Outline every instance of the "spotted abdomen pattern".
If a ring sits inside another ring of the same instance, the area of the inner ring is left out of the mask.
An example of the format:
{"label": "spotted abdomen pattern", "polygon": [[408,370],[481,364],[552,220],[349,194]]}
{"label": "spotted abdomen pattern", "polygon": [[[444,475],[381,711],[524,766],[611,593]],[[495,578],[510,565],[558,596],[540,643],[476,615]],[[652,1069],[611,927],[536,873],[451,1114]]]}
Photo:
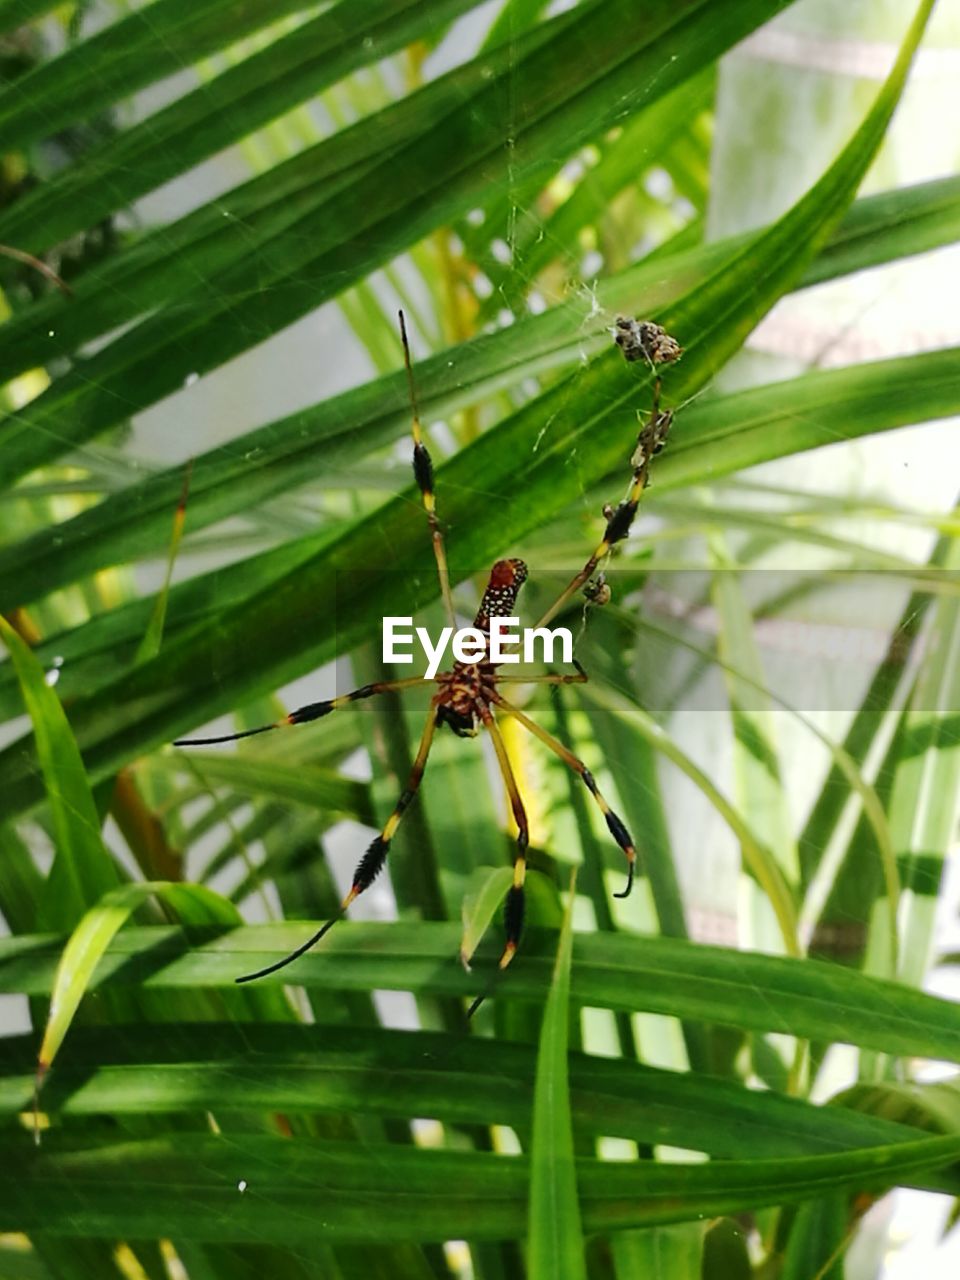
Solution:
{"label": "spotted abdomen pattern", "polygon": [[480,630],[488,630],[490,617],[513,617],[519,591],[527,577],[528,572],[527,565],[520,559],[508,559],[498,561],[494,564],[473,625]]}

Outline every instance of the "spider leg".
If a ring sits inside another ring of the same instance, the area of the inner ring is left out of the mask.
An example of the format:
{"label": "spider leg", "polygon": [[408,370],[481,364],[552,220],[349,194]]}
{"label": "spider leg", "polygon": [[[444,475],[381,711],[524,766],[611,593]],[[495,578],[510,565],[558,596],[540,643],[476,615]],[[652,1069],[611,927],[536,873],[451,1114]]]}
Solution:
{"label": "spider leg", "polygon": [[612,810],[598,788],[595,779],[584,763],[556,738],[537,724],[522,711],[491,690],[486,690],[486,696],[505,712],[515,718],[580,776],[598,805],[605,819],[609,831],[626,856],[628,864],[628,879],[625,889],[614,897],[625,898],[630,894],[633,884],[636,859],[636,850],[631,836],[624,823]]}
{"label": "spider leg", "polygon": [[305,705],[291,712],[279,721],[233,734],[202,738],[179,739],[174,742],[173,746],[210,746],[238,740],[287,726],[303,724],[320,718],[352,702],[390,691],[398,691],[434,683],[424,678],[414,677],[400,680],[377,682],[365,685],[347,694]]}
{"label": "spider leg", "polygon": [[529,828],[525,809],[501,733],[488,707],[480,702],[480,716],[492,740],[498,763],[518,830],[513,882],[507,896],[505,908],[506,944],[498,965],[502,970],[510,963],[516,951],[522,927],[524,912],[524,887],[526,871],[526,853],[529,843]]}
{"label": "spider leg", "polygon": [[415,796],[421,782],[437,724],[437,704],[433,702],[428,713],[417,752],[406,786],[378,836],[373,840],[361,858],[354,873],[353,882],[337,913],[303,944],[280,960],[262,969],[235,979],[238,984],[255,980],[284,968],[315,946],[344,915],[352,902],[371,885],[385,864],[390,844],[404,813]]}
{"label": "spider leg", "polygon": [[[651,457],[661,448],[672,418],[672,410],[660,411],[661,379],[657,377],[654,383],[654,398],[650,417],[638,437],[638,444],[632,459],[633,475],[627,495],[609,515],[604,535],[592,554],[536,624],[538,628],[546,625],[588,580],[615,544],[623,540],[629,532],[636,514],[643,491],[648,483]],[[649,436],[654,443],[650,448],[644,448],[644,438]]]}
{"label": "spider leg", "polygon": [[586,672],[577,660],[573,658],[573,664],[576,668],[576,673],[543,673],[530,676],[518,675],[503,675],[498,672],[496,678],[497,683],[508,683],[538,685],[559,685],[588,683],[589,678]]}
{"label": "spider leg", "polygon": [[[524,915],[524,886],[526,871],[526,852],[529,842],[529,827],[525,809],[502,736],[491,712],[483,701],[479,701],[478,706],[481,719],[492,740],[497,759],[518,831],[513,881],[506,898],[504,913],[506,941],[498,966],[500,970],[505,969],[515,955],[521,934]],[[489,989],[475,998],[467,1012],[467,1019],[471,1018],[489,993]]]}
{"label": "spider leg", "polygon": [[436,513],[432,459],[423,441],[412,364],[403,311],[398,314],[412,414],[412,433],[414,445],[413,460],[413,470],[422,498],[430,529],[443,602],[448,620],[455,629],[456,623],[443,535]]}

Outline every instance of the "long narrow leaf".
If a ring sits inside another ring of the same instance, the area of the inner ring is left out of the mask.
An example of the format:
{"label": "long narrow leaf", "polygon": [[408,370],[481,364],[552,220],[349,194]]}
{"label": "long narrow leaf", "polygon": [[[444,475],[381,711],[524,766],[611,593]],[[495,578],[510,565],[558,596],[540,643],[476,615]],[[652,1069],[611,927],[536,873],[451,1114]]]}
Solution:
{"label": "long narrow leaf", "polygon": [[[788,0],[728,0],[720,12],[698,0],[658,0],[641,11],[626,0],[584,4],[537,28],[497,61],[478,59],[467,68],[461,103],[437,120],[435,109],[424,107],[421,131],[396,151],[383,152],[384,122],[375,118],[366,125],[381,147],[376,163],[364,167],[356,178],[265,241],[252,288],[250,253],[220,274],[216,291],[196,290],[178,303],[175,332],[163,312],[147,319],[62,378],[6,425],[0,477],[5,484],[181,387],[187,377],[211,369],[270,336],[399,253],[442,222],[467,212],[502,175],[546,176],[556,166],[552,157],[568,154],[632,110],[662,94],[698,70],[706,51],[715,56]],[[510,120],[503,120],[503,83],[523,87],[524,103],[512,101]]]}
{"label": "long narrow leaf", "polygon": [[157,896],[167,903],[184,923],[215,923],[231,925],[239,922],[239,914],[229,902],[203,886],[161,882],[127,884],[106,894],[102,900],[85,914],[72,933],[59,964],[53,985],[47,1022],[38,1058],[38,1077],[42,1077],[50,1068],[89,984],[95,969],[114,936],[138,906],[150,896]]}
{"label": "long narrow leaf", "polygon": [[[110,138],[0,214],[0,232],[17,244],[46,248],[74,233],[79,225],[91,225],[237,141],[361,67],[376,62],[477,4],[479,0],[442,0],[427,7],[414,0],[368,0],[362,7],[343,0],[135,125]],[[60,83],[64,69],[62,61],[45,64],[41,102],[48,103],[46,117],[35,119],[36,103],[28,103],[29,124],[46,130],[60,112],[74,113]],[[222,25],[211,33],[213,50],[241,38],[245,23],[271,21],[286,10],[309,9],[309,4],[288,2],[254,8],[238,23],[235,14],[221,13]],[[74,54],[81,94],[88,86],[88,65],[97,51],[92,39]],[[139,43],[135,62],[150,77],[159,67],[153,50]],[[238,9],[235,0],[205,0],[206,9]],[[205,51],[199,43],[189,53],[198,60]],[[112,175],[109,184],[101,179],[106,171]],[[88,111],[89,91],[82,105]]]}
{"label": "long narrow leaf", "polygon": [[[536,1069],[536,1046],[486,1039],[480,1052],[474,1038],[433,1032],[403,1032],[372,1027],[218,1023],[128,1028],[74,1028],[67,1053],[45,1086],[44,1102],[51,1114],[83,1116],[210,1111],[223,1117],[232,1112],[258,1111],[351,1113],[402,1118],[428,1116],[453,1124],[502,1124],[525,1130],[529,1126]],[[863,1114],[867,1108],[825,1107],[704,1075],[665,1071],[618,1059],[571,1052],[569,1056],[570,1109],[576,1135],[622,1137],[646,1144],[666,1144],[723,1158],[827,1152],[921,1136],[910,1125],[930,1131],[910,1109]],[[0,1041],[0,1113],[13,1114],[30,1106],[36,1041],[27,1036]]]}
{"label": "long narrow leaf", "polygon": [[[853,1043],[891,1053],[960,1061],[960,1006],[903,986],[832,965],[684,943],[673,939],[601,934],[575,936],[571,998],[582,1006],[646,1011],[757,1030],[781,1032],[826,1043]],[[333,990],[399,990],[473,998],[486,965],[475,959],[473,974],[465,973],[458,959],[459,926],[452,923],[394,923],[388,926],[342,922],[319,947],[298,959],[296,968],[264,980],[266,986],[291,981]],[[176,929],[125,929],[110,943],[93,985],[140,984],[160,990],[188,986],[232,987],[236,977],[284,957],[317,928],[311,921],[243,928],[205,942],[193,931],[193,945]],[[62,942],[46,935],[0,939],[0,991],[49,995]],[[509,973],[510,995],[542,1001],[550,983],[554,935],[530,931]]]}
{"label": "long narrow leaf", "polygon": [[66,928],[78,922],[86,906],[120,885],[120,875],[102,840],[99,819],[84,766],[69,723],[54,689],[46,683],[44,670],[21,637],[5,619],[0,616],[0,633],[20,682],[24,701],[33,723],[37,756],[50,804],[57,850],[55,860],[47,881],[44,902],[37,919],[43,927]]}
{"label": "long narrow leaf", "polygon": [[557,955],[541,1028],[534,1097],[528,1237],[529,1265],[533,1275],[563,1280],[587,1280],[574,1157],[567,1060],[570,1016],[570,971],[572,951],[572,922],[576,880],[575,871],[571,876],[567,906],[559,936]]}
{"label": "long narrow leaf", "polygon": [[148,6],[135,11],[54,59],[43,63],[0,93],[0,148],[7,150],[53,134],[80,118],[89,118],[104,107],[206,55],[275,20],[305,7],[304,0],[153,0]]}
{"label": "long narrow leaf", "polygon": [[[56,1237],[117,1236],[128,1239],[175,1238],[288,1244],[315,1240],[319,1216],[326,1239],[392,1243],[455,1238],[467,1220],[474,1239],[517,1238],[523,1231],[526,1161],[487,1155],[368,1145],[326,1143],[239,1134],[216,1136],[181,1134],[149,1141],[90,1147],[89,1142],[49,1141],[29,1159],[23,1138],[5,1138],[0,1167],[0,1231],[40,1230]],[[579,1161],[585,1229],[599,1232],[720,1215],[776,1203],[801,1201],[837,1189],[883,1189],[895,1183],[922,1180],[960,1155],[960,1138],[934,1137],[831,1155],[699,1165]]]}

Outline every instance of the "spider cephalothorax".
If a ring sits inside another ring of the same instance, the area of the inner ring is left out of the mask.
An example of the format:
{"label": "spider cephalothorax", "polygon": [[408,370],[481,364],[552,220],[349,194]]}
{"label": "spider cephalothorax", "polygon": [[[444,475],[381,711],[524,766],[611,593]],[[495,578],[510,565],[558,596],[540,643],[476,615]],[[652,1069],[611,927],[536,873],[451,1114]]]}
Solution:
{"label": "spider cephalothorax", "polygon": [[[513,878],[504,909],[505,944],[499,966],[505,967],[516,952],[523,924],[526,857],[529,840],[527,816],[494,712],[511,716],[578,774],[604,816],[608,830],[627,858],[627,887],[616,897],[627,897],[632,886],[637,851],[623,821],[611,810],[586,765],[560,742],[501,694],[499,686],[507,683],[572,684],[586,682],[586,674],[574,659],[576,672],[533,676],[504,675],[490,657],[490,619],[514,617],[518,595],[529,571],[520,559],[499,559],[493,566],[474,620],[480,654],[474,661],[456,661],[451,669],[435,676],[376,682],[339,696],[298,708],[278,723],[219,737],[182,741],[176,745],[202,745],[230,741],[280,727],[318,719],[351,702],[390,691],[435,685],[417,752],[406,785],[389,817],[358,863],[351,886],[338,913],[300,947],[282,959],[236,981],[245,982],[279,970],[312,948],[383,870],[396,829],[419,789],[437,726],[446,725],[459,737],[474,737],[483,729],[491,738],[517,830]],[[537,623],[541,629],[580,589],[591,603],[601,604],[611,595],[602,573],[591,583],[591,576],[629,531],[648,480],[651,460],[663,448],[672,420],[672,411],[659,409],[660,377],[654,383],[654,404],[648,421],[642,426],[631,462],[632,476],[627,493],[616,507],[605,508],[605,532],[591,556]],[[456,626],[443,534],[436,512],[432,461],[422,437],[406,333],[401,312],[400,323],[412,407],[413,467],[430,529],[444,607],[451,627]],[[682,351],[673,338],[654,322],[617,319],[616,339],[628,361],[646,359],[652,366],[674,362]]]}
{"label": "spider cephalothorax", "polygon": [[473,662],[457,662],[452,670],[438,674],[437,679],[440,684],[440,689],[437,695],[437,724],[446,724],[458,737],[476,737],[482,724],[479,708],[485,689],[492,687],[496,678],[496,671],[492,663],[485,661]]}

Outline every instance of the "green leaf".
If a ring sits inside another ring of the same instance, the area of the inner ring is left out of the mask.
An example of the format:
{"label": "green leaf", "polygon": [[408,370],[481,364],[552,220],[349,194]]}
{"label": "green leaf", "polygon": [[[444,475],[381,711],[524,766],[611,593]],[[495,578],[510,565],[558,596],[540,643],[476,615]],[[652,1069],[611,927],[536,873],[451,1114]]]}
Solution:
{"label": "green leaf", "polygon": [[818,1280],[843,1280],[843,1266],[839,1260],[849,1238],[847,1197],[833,1196],[805,1203],[799,1207],[789,1235],[782,1274],[783,1280],[808,1280],[812,1276]]}
{"label": "green leaf", "polygon": [[728,1218],[724,1218],[710,1225],[703,1239],[702,1280],[751,1280],[752,1270],[744,1229],[741,1224]]}
{"label": "green leaf", "polygon": [[[162,309],[72,370],[6,424],[0,481],[6,484],[182,387],[188,376],[209,370],[270,336],[388,261],[440,224],[465,213],[487,194],[500,177],[516,180],[547,176],[562,157],[699,70],[706,56],[714,56],[786,4],[787,0],[728,0],[719,14],[700,0],[657,0],[640,11],[628,0],[592,0],[535,28],[521,40],[476,60],[386,111],[416,114],[420,129],[394,150],[386,146],[392,117],[373,116],[342,137],[367,152],[367,160],[338,184],[321,181],[311,207],[304,212],[288,199],[281,206],[282,227],[264,228],[256,264],[248,223],[242,227],[243,256],[219,273],[215,292],[205,286],[177,299],[175,327]],[[279,185],[272,173],[264,184],[276,200]],[[339,134],[329,145],[341,147]]]}
{"label": "green leaf", "polygon": [[[602,934],[575,936],[571,991],[574,1002],[589,1007],[648,1011],[762,1031],[778,1032],[827,1043],[851,1043],[895,1054],[960,1061],[960,1007],[904,986],[832,965],[723,949],[662,938]],[[265,985],[281,985],[288,980],[332,990],[400,990],[471,998],[477,990],[477,974],[496,967],[493,957],[467,975],[458,961],[459,925],[422,922],[384,925],[340,923],[318,948],[298,959],[297,968],[263,980]],[[286,956],[319,926],[311,921],[247,927],[190,948],[178,930],[128,928],[114,938],[94,979],[96,987],[141,983],[153,990],[188,986],[231,987],[236,977]],[[43,935],[0,939],[0,991],[44,995],[50,991],[60,943]],[[553,935],[530,929],[508,974],[509,996],[542,1001],[550,984]]]}
{"label": "green leaf", "polygon": [[253,795],[269,795],[281,800],[332,811],[353,817],[369,825],[376,824],[368,784],[346,779],[331,769],[303,763],[289,764],[239,752],[190,751],[188,756],[179,753],[160,756],[154,765],[161,770],[195,775],[196,770],[207,781],[224,783],[236,791]]}
{"label": "green leaf", "polygon": [[505,0],[500,11],[490,28],[484,42],[484,48],[492,47],[507,40],[516,38],[518,34],[534,23],[547,7],[547,0]]}
{"label": "green leaf", "polygon": [[0,92],[0,150],[11,150],[51,136],[80,119],[88,119],[108,105],[279,18],[306,7],[303,0],[156,0],[67,50],[58,58],[45,62]]}
{"label": "green leaf", "polygon": [[0,911],[11,933],[27,932],[38,927],[38,916],[44,894],[45,884],[44,879],[33,860],[29,849],[12,824],[1,824],[0,829],[0,858],[3,868],[3,874],[0,878]]}
{"label": "green leaf", "polygon": [[[524,278],[532,280],[559,254],[571,267],[581,252],[577,236],[582,227],[590,224],[603,214],[621,190],[636,181],[638,167],[647,168],[657,164],[678,135],[687,129],[713,97],[714,79],[711,68],[639,112],[605,147],[600,159],[567,198],[536,232],[532,243],[524,247],[520,259]],[[501,267],[495,284],[507,283],[510,274]],[[495,290],[487,309],[494,311]]]}
{"label": "green leaf", "polygon": [[[0,236],[8,235],[13,243],[46,248],[140,197],[308,100],[359,68],[382,59],[449,19],[476,5],[478,0],[436,0],[428,7],[411,0],[367,0],[361,7],[343,0],[158,111],[103,142],[43,184],[42,190],[24,195],[14,208],[0,212]],[[267,23],[287,11],[312,8],[304,2],[240,7],[235,0],[205,0],[205,9],[246,8],[242,23],[224,12],[222,29],[211,31],[212,51],[239,38],[245,22]],[[50,101],[54,120],[60,110],[75,115],[70,103],[62,103],[62,61],[45,64],[43,100]],[[88,40],[73,53],[80,85],[85,84],[95,39]],[[139,42],[135,54],[142,75],[154,76],[154,50]],[[126,270],[123,258],[93,269],[96,279]],[[199,44],[189,60],[201,57],[205,50]],[[142,241],[132,258],[142,261]],[[34,117],[34,103],[29,103],[26,115]],[[104,172],[111,173],[111,183],[101,181]],[[78,92],[70,81],[69,95]],[[166,227],[155,243],[170,232]],[[44,119],[35,122],[46,131]]]}
{"label": "green leaf", "polygon": [[44,898],[36,920],[41,927],[66,929],[76,923],[87,906],[120,884],[120,874],[102,842],[99,819],[84,765],[68,721],[54,689],[47,683],[43,669],[25,642],[4,618],[0,616],[0,633],[20,683],[24,703],[33,723],[35,747],[50,806],[57,854],[48,878]]}
{"label": "green leaf", "polygon": [[936,1134],[955,1134],[960,1132],[960,1094],[953,1080],[932,1083],[914,1082],[889,1082],[874,1084],[860,1084],[842,1093],[834,1100],[861,1113]]}
{"label": "green leaf", "polygon": [[[249,254],[249,235],[238,236],[236,224],[245,230],[262,205],[275,202],[284,209],[307,178],[294,178],[290,171],[302,165],[316,179],[307,157],[295,160],[233,193],[225,227],[221,202],[203,208],[158,231],[146,234],[135,246],[92,267],[73,283],[76,305],[67,305],[59,294],[49,294],[6,321],[0,334],[0,377],[6,378],[49,360],[53,350],[63,356],[156,306],[157,299],[172,296],[191,286],[198,271],[206,276],[225,264]],[[950,243],[960,238],[960,179],[947,179],[858,199],[797,283],[802,287]],[[635,299],[644,296],[646,309],[676,297],[751,237],[742,236],[688,249],[654,254],[597,283],[597,301],[608,311],[629,310]],[[577,360],[589,315],[581,299],[574,299],[539,317],[525,317],[508,333],[488,335],[488,340],[511,349],[510,337],[525,351],[528,334],[543,334],[535,352],[543,367]],[[43,225],[48,225],[50,192],[44,188]],[[671,257],[670,271],[663,271],[663,258]],[[93,190],[102,189],[97,169]],[[74,211],[75,197],[66,204]],[[333,177],[323,168],[320,177]]]}
{"label": "green leaf", "polygon": [[[75,1027],[69,1049],[44,1087],[47,1112],[67,1116],[158,1114],[210,1111],[224,1118],[235,1112],[329,1113],[398,1118],[429,1116],[452,1125],[499,1124],[525,1130],[530,1126],[537,1046],[485,1038],[481,1046],[461,1033],[413,1032],[356,1026],[212,1023],[108,1028]],[[570,1111],[577,1137],[619,1137],[648,1145],[667,1144],[719,1158],[813,1154],[884,1143],[952,1129],[930,1126],[924,1112],[873,1109],[850,1095],[843,1106],[825,1107],[704,1075],[666,1071],[619,1059],[572,1052],[569,1056]],[[29,1106],[33,1088],[34,1038],[27,1036],[0,1040],[0,1114],[13,1115]]]}
{"label": "green leaf", "polygon": [[761,887],[774,912],[784,948],[788,954],[798,955],[800,951],[797,933],[797,911],[792,890],[770,846],[758,838],[740,812],[722,793],[670,735],[645,712],[618,692],[597,686],[587,686],[582,693],[586,700],[614,715],[644,737],[650,746],[668,759],[690,778],[733,831],[740,843],[744,864]]}
{"label": "green leaf", "polygon": [[[315,1240],[320,1210],[325,1241],[442,1241],[455,1238],[468,1221],[473,1239],[516,1238],[523,1230],[527,1160],[472,1153],[241,1134],[203,1135],[185,1133],[147,1140],[92,1145],[87,1136],[51,1138],[32,1154],[23,1135],[5,1135],[0,1146],[0,1231],[41,1231],[55,1238],[103,1236],[290,1244]],[[840,1189],[882,1188],[927,1179],[933,1170],[960,1157],[960,1138],[924,1139],[819,1156],[700,1165],[578,1161],[585,1230],[604,1234],[621,1229],[737,1212],[774,1203],[795,1202]]]}
{"label": "green leaf", "polygon": [[[891,829],[901,868],[907,906],[900,960],[901,976],[905,982],[921,984],[932,954],[932,927],[944,862],[955,835],[960,808],[960,738],[956,732],[960,707],[960,605],[954,596],[944,596],[936,602],[931,621],[930,647],[916,684],[906,718],[890,806]],[[947,555],[946,569],[960,568],[960,550],[954,542]]]}
{"label": "green leaf", "polygon": [[[791,714],[829,753],[833,762],[827,780],[804,832],[803,839],[808,842],[822,822],[825,829],[836,821],[850,792],[855,792],[862,806],[862,821],[874,840],[881,873],[891,908],[887,913],[889,946],[891,958],[897,955],[896,914],[899,898],[899,880],[889,827],[883,803],[875,787],[867,782],[849,747],[863,760],[863,725],[851,731],[843,745],[838,745],[809,717],[799,712],[783,699],[773,695],[749,674],[742,661],[736,666],[725,663],[700,647],[648,622],[641,621],[634,626],[638,633],[649,632],[677,647],[696,654],[705,662],[713,662],[745,689],[769,698]],[[904,632],[908,635],[925,607],[919,595],[913,597],[908,615],[911,619]],[[871,718],[876,714],[872,699],[890,675],[887,669],[879,682],[875,681],[864,702]],[[617,718],[624,726],[631,722],[622,704]],[[674,936],[686,936],[684,932],[664,931]],[[642,716],[635,724],[647,726]],[[637,829],[644,830],[644,823],[636,822]],[[686,760],[681,754],[677,762]]]}
{"label": "green leaf", "polygon": [[[597,836],[594,824],[598,815],[596,809],[588,806],[588,800],[580,778],[558,760],[553,766],[562,770],[567,799],[574,820],[582,862],[581,878],[582,892],[592,907],[596,929],[613,932],[618,928],[609,896],[604,871],[606,858],[613,852],[608,841]],[[555,686],[551,691],[551,707],[555,722],[552,727],[560,741],[580,751],[572,730],[561,687]],[[636,1038],[630,1017],[621,1013],[614,1018],[620,1054],[628,1058],[636,1058],[638,1054]],[[631,832],[644,831],[644,840],[638,847],[641,875],[650,864],[650,834],[647,828],[635,822],[630,806],[626,809],[627,827]],[[617,851],[617,873],[622,875],[622,855]]]}
{"label": "green leaf", "polygon": [[953,348],[905,358],[859,364],[846,368],[808,373],[797,379],[761,386],[688,406],[669,451],[658,461],[657,486],[666,489],[692,484],[812,448],[913,423],[913,408],[891,406],[888,399],[894,387],[903,393],[910,384],[916,394],[919,380],[929,376],[932,381],[921,396],[920,417],[926,420],[954,414],[958,404],[957,349]]}
{"label": "green leaf", "polygon": [[[39,1035],[0,1038],[0,1273],[13,1240],[30,1266],[60,1280],[181,1273],[193,1280],[424,1280],[468,1270],[480,1280],[519,1280],[527,1266],[534,1096],[544,1007],[556,1014],[559,866],[585,859],[578,913],[612,936],[574,935],[568,973],[572,1050],[551,1064],[567,1071],[555,1125],[582,1234],[559,1260],[598,1280],[838,1271],[865,1204],[893,1180],[956,1195],[960,1160],[914,1143],[957,1135],[955,1098],[907,1090],[872,1113],[812,1104],[836,1060],[906,1082],[925,1055],[960,1058],[956,1006],[875,978],[883,927],[896,923],[896,866],[885,817],[910,682],[935,653],[936,689],[950,700],[943,656],[886,611],[869,619],[903,674],[866,711],[872,730],[837,749],[844,716],[792,725],[783,784],[804,804],[834,760],[805,840],[801,888],[773,872],[782,836],[728,800],[724,744],[671,718],[716,657],[682,650],[711,610],[666,623],[677,644],[653,649],[648,631],[664,613],[659,573],[705,566],[704,539],[722,531],[738,563],[890,568],[890,591],[946,603],[956,594],[943,565],[924,572],[922,539],[957,540],[960,515],[883,489],[889,476],[849,464],[900,449],[910,482],[938,428],[901,441],[865,436],[960,409],[960,360],[953,350],[798,377],[753,392],[715,393],[754,319],[790,290],[955,240],[960,232],[960,178],[852,202],[898,89],[860,78],[844,121],[808,130],[801,149],[832,171],[782,222],[720,242],[703,243],[725,170],[728,95],[700,110],[720,52],[775,9],[772,3],[499,0],[466,16],[470,0],[320,0],[234,43],[224,0],[215,57],[170,77],[148,20],[178,12],[170,0],[143,0],[139,40],[123,5],[96,11],[72,2],[6,44],[0,120],[23,82],[67,104],[91,35],[113,21],[118,76],[156,86],[105,111],[110,85],[90,82],[94,114],[10,153],[0,223],[39,239],[76,292],[69,304],[34,273],[6,260],[0,379],[8,376],[0,467],[20,476],[37,446],[45,468],[0,496],[0,598],[66,710],[107,825],[100,854],[150,881],[196,877],[275,926],[180,922],[151,899],[118,928],[117,894],[69,945],[93,891],[63,925],[37,918],[55,823],[23,703],[14,663],[0,662],[2,842],[0,985],[39,1030],[52,989],[83,998],[43,1087],[44,1149],[33,1151],[27,1122]],[[428,529],[410,474],[409,406],[392,311],[407,311],[459,609],[495,557],[521,555],[532,568],[521,611],[532,618],[603,534],[602,506],[624,492],[639,417],[650,411],[651,371],[613,351],[607,326],[624,312],[679,326],[685,359],[662,371],[664,403],[677,417],[628,541],[612,608],[568,610],[591,684],[517,691],[533,717],[585,760],[647,856],[631,902],[612,902],[614,850],[580,780],[537,746],[508,743],[534,837],[527,930],[509,971],[498,971],[499,938],[475,939],[496,895],[472,911],[473,974],[459,966],[457,912],[476,869],[511,861],[502,797],[479,745],[438,734],[422,795],[378,884],[351,915],[380,914],[394,889],[398,923],[339,926],[275,980],[236,988],[235,977],[301,943],[339,910],[340,880],[366,841],[336,826],[392,807],[408,769],[421,699],[384,699],[205,758],[167,745],[210,716],[250,729],[323,692],[285,684],[333,658],[342,688],[378,678],[370,658],[383,612],[440,618]],[[836,967],[690,945],[683,909],[698,940],[743,924],[711,896],[710,865],[736,851],[684,768],[747,844],[797,951],[821,905],[871,946],[866,975],[837,930]],[[282,418],[254,353],[233,376],[224,361],[266,336],[302,366],[283,325],[331,297],[298,403],[371,370],[387,375]],[[181,481],[182,448],[201,453],[174,585],[155,601]],[[812,575],[763,602],[764,623],[842,606]],[[202,416],[214,436],[177,446],[174,418],[225,382],[231,404]],[[949,761],[950,712],[917,722],[919,753]],[[811,1066],[781,1064],[784,1038],[811,1040]],[[756,658],[742,642],[736,690],[748,700]],[[783,457],[771,476],[726,480],[745,465]],[[922,825],[923,793],[909,794],[905,769],[901,812]],[[467,1002],[492,987],[497,1004],[465,1024]],[[930,920],[920,911],[909,924],[924,953]],[[869,34],[900,39],[907,12]],[[805,459],[799,450],[864,439]],[[373,782],[354,781],[365,748]],[[350,332],[327,333],[337,305]],[[229,191],[240,166],[259,176]]]}
{"label": "green leaf", "polygon": [[191,466],[189,462],[184,469],[181,495],[173,517],[173,524],[168,548],[166,569],[161,587],[158,593],[146,632],[138,649],[135,661],[142,662],[156,656],[162,644],[167,608],[173,573],[184,530],[190,480]]}
{"label": "green leaf", "polygon": [[[794,884],[798,877],[797,859],[771,714],[772,706],[766,689],[760,653],[754,635],[754,622],[723,535],[714,534],[712,542],[715,563],[711,581],[712,597],[720,619],[719,650],[734,724],[735,748],[734,764],[738,809],[776,856],[789,883]],[[739,671],[754,673],[749,681],[739,680]]]}
{"label": "green leaf", "polygon": [[896,192],[886,192],[856,201],[835,234],[807,270],[805,284],[815,284],[865,266],[863,252],[871,253],[880,243],[890,258],[919,253],[960,239],[960,179],[952,177],[932,182],[910,186]]}
{"label": "green leaf", "polygon": [[42,1079],[52,1064],[99,962],[114,936],[137,907],[149,897],[156,896],[170,906],[184,924],[213,923],[233,925],[239,922],[240,916],[235,907],[213,891],[202,886],[163,882],[148,882],[124,885],[106,894],[100,902],[86,913],[71,934],[59,963],[52,987],[49,1013],[38,1058],[38,1082]]}
{"label": "green leaf", "polygon": [[6,32],[16,29],[33,19],[51,11],[57,6],[59,0],[0,0],[0,31]]}
{"label": "green leaf", "polygon": [[541,1028],[534,1093],[528,1228],[529,1269],[533,1275],[566,1280],[586,1280],[583,1238],[578,1197],[570,1106],[567,1053],[570,1015],[570,980],[576,876],[575,869],[571,875],[566,910],[560,931],[556,959]]}
{"label": "green leaf", "polygon": [[489,868],[480,867],[473,872],[462,899],[462,920],[463,928],[459,951],[461,962],[468,969],[469,963],[504,899],[512,881],[513,871],[511,867]]}

